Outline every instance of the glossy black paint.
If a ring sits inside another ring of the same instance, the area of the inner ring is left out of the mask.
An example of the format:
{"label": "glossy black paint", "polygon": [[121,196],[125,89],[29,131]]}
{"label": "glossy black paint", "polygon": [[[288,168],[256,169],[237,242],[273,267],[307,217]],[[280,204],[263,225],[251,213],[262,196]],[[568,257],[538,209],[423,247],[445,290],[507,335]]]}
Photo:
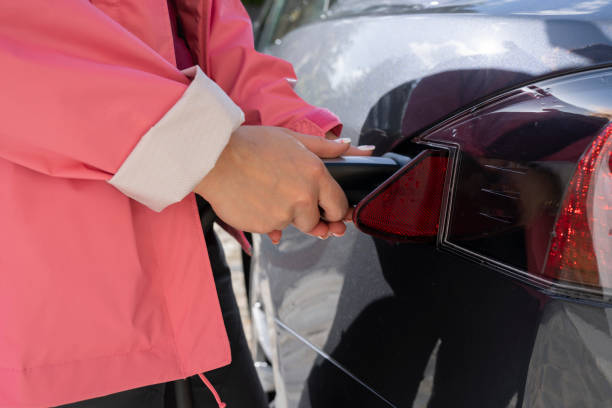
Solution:
{"label": "glossy black paint", "polygon": [[[473,264],[439,252],[430,246],[391,244],[381,240],[375,240],[383,274],[381,278],[392,288],[392,294],[371,303],[345,328],[340,341],[334,345],[330,355],[399,407],[411,406],[416,396],[426,366],[435,349],[435,374],[428,407],[464,406],[469,407],[506,407],[514,397],[518,404],[522,401],[530,354],[542,308],[538,299],[533,297],[528,288],[515,288],[498,275],[492,274],[484,268],[474,268]],[[326,361],[311,371],[309,378],[310,399],[313,407],[350,406],[367,407],[374,403],[375,395],[365,400],[348,392],[341,394],[334,392],[339,388],[351,388],[351,380],[343,376],[334,375],[335,367]],[[411,259],[411,271],[406,270],[406,259]],[[347,304],[351,302],[351,292],[345,294]],[[342,311],[343,295],[338,309]]]}

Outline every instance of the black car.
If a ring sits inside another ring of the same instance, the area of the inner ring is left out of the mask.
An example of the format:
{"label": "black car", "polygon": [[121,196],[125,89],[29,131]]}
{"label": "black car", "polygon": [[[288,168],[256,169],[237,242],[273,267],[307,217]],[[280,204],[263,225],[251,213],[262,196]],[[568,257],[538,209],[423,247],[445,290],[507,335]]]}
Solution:
{"label": "black car", "polygon": [[327,164],[356,205],[354,224],[343,238],[315,239],[288,228],[277,247],[264,236],[256,236],[251,275],[251,298],[257,364],[270,391],[275,391],[274,407],[612,407],[612,5],[610,1],[526,0],[459,1],[277,0],[266,2],[256,39],[261,50],[293,62],[299,79],[294,88],[305,100],[336,112],[344,122],[343,135],[357,144],[376,144],[375,159],[336,160]]}

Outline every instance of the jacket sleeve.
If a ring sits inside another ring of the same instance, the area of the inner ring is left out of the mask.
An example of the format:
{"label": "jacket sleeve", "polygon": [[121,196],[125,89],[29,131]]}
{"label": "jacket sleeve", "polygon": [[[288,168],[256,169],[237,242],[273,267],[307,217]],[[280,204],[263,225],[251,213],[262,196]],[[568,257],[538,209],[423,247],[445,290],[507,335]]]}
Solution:
{"label": "jacket sleeve", "polygon": [[0,9],[0,106],[2,113],[0,124],[0,158],[54,177],[106,180],[129,196],[158,211],[187,195],[212,167],[232,132],[243,121],[243,113],[214,82],[197,68],[188,73],[192,81],[145,44],[88,2],[80,0],[23,0],[5,3]]}
{"label": "jacket sleeve", "polygon": [[341,124],[337,117],[327,110],[309,105],[294,93],[291,82],[295,82],[296,76],[290,63],[278,58],[255,52],[250,18],[239,0],[211,0],[212,4],[206,60],[207,72],[245,112],[246,123],[281,126],[307,134],[322,135],[329,131],[340,134]]}

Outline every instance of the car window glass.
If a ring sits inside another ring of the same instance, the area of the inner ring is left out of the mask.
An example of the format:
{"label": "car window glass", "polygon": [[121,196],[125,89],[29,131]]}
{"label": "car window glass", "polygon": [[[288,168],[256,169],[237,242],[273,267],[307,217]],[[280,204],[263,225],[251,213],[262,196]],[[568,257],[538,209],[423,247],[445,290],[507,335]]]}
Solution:
{"label": "car window glass", "polygon": [[281,39],[284,35],[298,27],[318,20],[325,17],[325,12],[330,8],[330,0],[286,0],[273,36],[273,40]]}
{"label": "car window glass", "polygon": [[257,40],[257,48],[260,50],[271,44],[274,40],[273,35],[276,29],[281,12],[284,8],[285,0],[269,0],[265,3],[271,3],[268,12],[263,21]]}
{"label": "car window glass", "polygon": [[258,42],[258,47],[262,48],[275,42],[280,40],[284,36],[291,31],[303,25],[326,18],[326,14],[330,8],[336,3],[336,0],[277,0],[273,5],[265,21],[261,35]]}
{"label": "car window glass", "polygon": [[262,28],[264,27],[265,23],[268,19],[274,2],[273,0],[266,0],[262,5],[258,13],[257,14],[257,18],[252,20],[253,30],[255,42],[256,45],[259,44],[262,32]]}

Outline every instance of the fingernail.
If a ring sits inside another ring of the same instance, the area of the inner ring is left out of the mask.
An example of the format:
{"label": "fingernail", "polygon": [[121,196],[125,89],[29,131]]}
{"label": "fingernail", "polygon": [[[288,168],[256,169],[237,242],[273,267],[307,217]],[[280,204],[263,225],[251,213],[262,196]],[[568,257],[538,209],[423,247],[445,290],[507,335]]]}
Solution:
{"label": "fingernail", "polygon": [[341,234],[333,233],[331,234],[335,237],[341,237],[345,234]]}
{"label": "fingernail", "polygon": [[335,142],[343,144],[349,144],[351,143],[351,139],[349,138],[341,138],[337,139],[334,139]]}
{"label": "fingernail", "polygon": [[322,240],[326,240],[328,237],[328,235],[323,235],[325,236],[318,236],[316,237]]}
{"label": "fingernail", "polygon": [[374,150],[376,146],[372,145],[362,145],[357,147],[359,148],[357,149],[364,151],[369,151]]}

